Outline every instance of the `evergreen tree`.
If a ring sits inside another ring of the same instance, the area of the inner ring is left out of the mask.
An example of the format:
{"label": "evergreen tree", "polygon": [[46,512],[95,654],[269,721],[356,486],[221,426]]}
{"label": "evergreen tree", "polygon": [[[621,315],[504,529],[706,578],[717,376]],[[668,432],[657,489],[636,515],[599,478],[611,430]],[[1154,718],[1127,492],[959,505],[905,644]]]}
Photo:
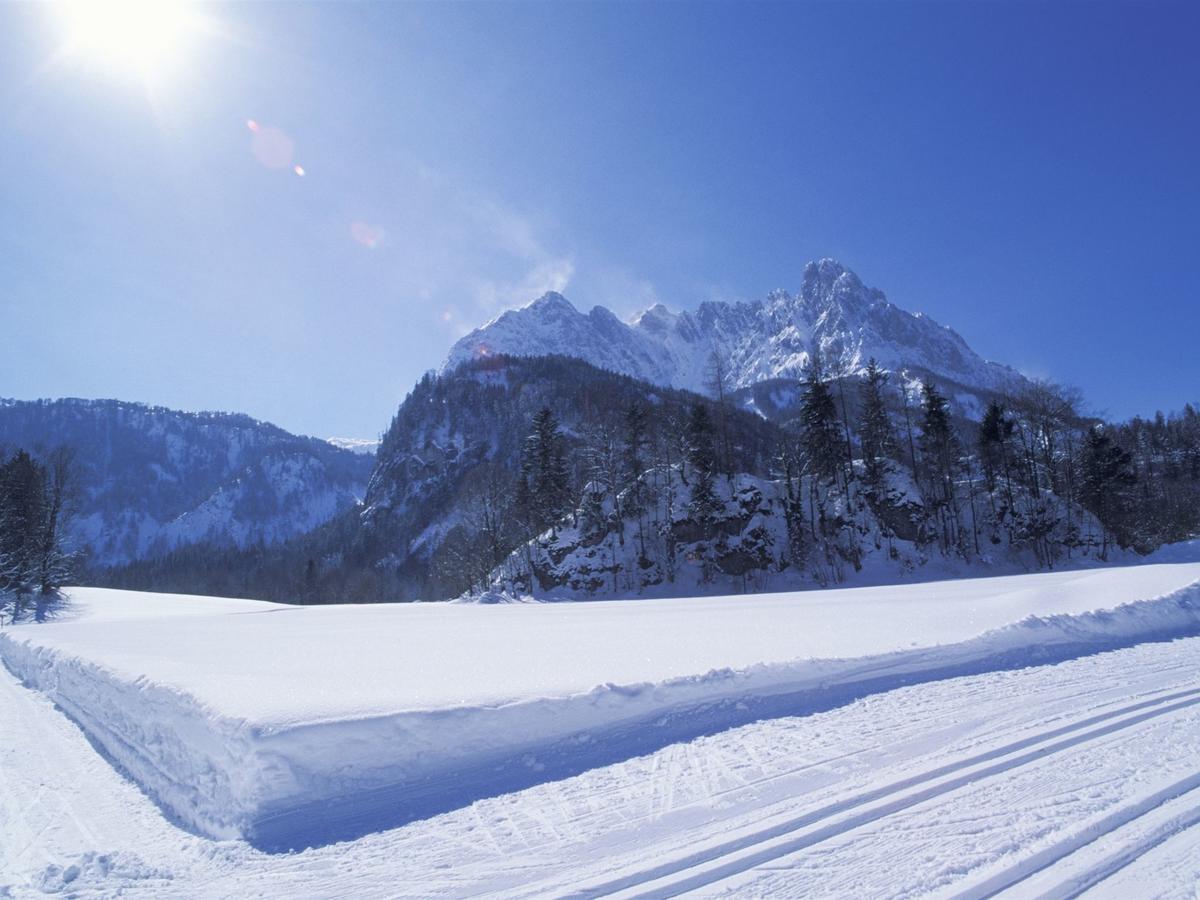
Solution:
{"label": "evergreen tree", "polygon": [[806,370],[799,418],[801,426],[801,449],[807,470],[815,477],[831,484],[836,483],[844,461],[844,448],[834,399],[829,383],[824,374],[819,357],[814,353]]}
{"label": "evergreen tree", "polygon": [[635,400],[626,409],[624,420],[622,458],[623,478],[631,486],[630,495],[635,510],[641,510],[643,506],[643,494],[641,479],[646,467],[645,455],[648,439],[647,431],[648,425],[646,409],[642,403]]}
{"label": "evergreen tree", "polygon": [[716,468],[728,476],[733,475],[733,456],[728,411],[729,378],[723,349],[718,347],[710,355],[705,375],[706,386],[715,401],[715,412],[716,416],[714,441],[716,453]]}
{"label": "evergreen tree", "polygon": [[538,532],[538,517],[531,484],[532,468],[528,458],[522,455],[521,468],[516,480],[514,495],[514,513],[523,530],[526,538]]}
{"label": "evergreen tree", "polygon": [[555,415],[549,407],[542,407],[534,417],[531,430],[525,441],[520,477],[517,489],[517,502],[521,506],[523,517],[539,532],[547,528],[554,529],[557,523],[570,509],[570,475],[567,467],[565,442]]}
{"label": "evergreen tree", "polygon": [[11,598],[11,602],[19,604],[38,586],[37,551],[40,540],[40,524],[43,513],[43,499],[44,471],[28,452],[20,450],[0,466],[0,592]]}
{"label": "evergreen tree", "polygon": [[998,476],[1002,471],[1007,474],[1007,445],[1016,424],[1010,419],[1006,418],[1003,406],[994,399],[989,405],[979,427],[979,451],[986,485],[989,492],[996,491]]}
{"label": "evergreen tree", "polygon": [[1094,427],[1088,431],[1083,458],[1083,476],[1080,494],[1083,505],[1096,515],[1103,528],[1101,558],[1107,558],[1110,534],[1117,536],[1121,542],[1127,525],[1128,488],[1136,482],[1130,453],[1115,444],[1102,428]]}
{"label": "evergreen tree", "polygon": [[927,506],[940,523],[942,550],[963,549],[963,543],[959,525],[955,480],[961,467],[961,451],[951,421],[948,401],[930,380],[922,383],[922,432],[920,443],[922,467],[925,471],[925,483],[928,487]]}
{"label": "evergreen tree", "polygon": [[895,438],[885,402],[884,391],[888,382],[888,373],[879,368],[873,357],[868,363],[865,378],[860,387],[861,408],[859,426],[861,447],[867,484],[878,499],[883,493],[886,461],[895,456],[897,451]]}
{"label": "evergreen tree", "polygon": [[74,474],[72,453],[65,449],[58,449],[48,454],[43,462],[21,449],[0,465],[0,613],[7,608],[14,619],[20,617],[29,598],[36,594],[40,604],[52,600],[71,575],[72,556],[66,549],[65,536],[70,515]]}
{"label": "evergreen tree", "polygon": [[627,493],[629,500],[629,510],[637,516],[640,559],[648,565],[645,534],[645,515],[647,503],[647,491],[642,479],[646,464],[644,456],[648,441],[647,432],[647,417],[645,408],[641,402],[635,400],[628,406],[624,419],[624,437],[622,451],[624,475],[629,487]]}
{"label": "evergreen tree", "polygon": [[686,428],[687,456],[692,472],[690,512],[695,517],[702,520],[709,520],[719,507],[714,488],[714,476],[717,466],[713,426],[706,404],[697,403],[692,408]]}

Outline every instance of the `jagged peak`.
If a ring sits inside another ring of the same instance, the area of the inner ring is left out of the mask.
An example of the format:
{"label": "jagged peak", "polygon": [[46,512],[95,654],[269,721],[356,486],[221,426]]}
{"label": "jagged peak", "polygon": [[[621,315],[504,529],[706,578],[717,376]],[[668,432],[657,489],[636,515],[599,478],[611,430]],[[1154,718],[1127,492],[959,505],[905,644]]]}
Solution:
{"label": "jagged peak", "polygon": [[817,276],[831,280],[835,279],[849,270],[837,260],[831,257],[823,257],[817,260],[811,261],[805,266],[805,279]]}
{"label": "jagged peak", "polygon": [[677,320],[678,314],[671,310],[664,304],[657,302],[651,306],[633,315],[628,321],[631,326],[647,328],[654,330],[659,330],[663,327],[669,326]]}
{"label": "jagged peak", "polygon": [[594,321],[600,322],[606,326],[611,326],[614,322],[618,326],[623,326],[624,324],[608,307],[601,305],[596,305],[588,312],[588,317]]}
{"label": "jagged peak", "polygon": [[555,291],[548,291],[525,306],[524,309],[536,310],[544,312],[554,309],[578,313],[574,305],[563,295]]}
{"label": "jagged peak", "polygon": [[802,288],[795,294],[777,290],[758,301],[707,301],[680,313],[658,302],[623,321],[600,306],[584,315],[558,292],[549,292],[522,309],[503,315],[504,323],[489,324],[460,340],[451,350],[442,371],[487,352],[521,355],[570,354],[600,366],[671,386],[701,388],[705,365],[715,341],[730,353],[731,379],[738,387],[793,372],[812,341],[817,340],[846,365],[857,366],[869,354],[885,362],[916,365],[964,384],[988,387],[1008,380],[1009,372],[978,357],[952,329],[891,304],[881,290],[864,285],[859,276],[835,259],[825,256],[805,264]]}
{"label": "jagged peak", "polygon": [[811,304],[825,304],[865,292],[865,287],[856,274],[832,258],[823,258],[805,265],[800,298],[805,302]]}

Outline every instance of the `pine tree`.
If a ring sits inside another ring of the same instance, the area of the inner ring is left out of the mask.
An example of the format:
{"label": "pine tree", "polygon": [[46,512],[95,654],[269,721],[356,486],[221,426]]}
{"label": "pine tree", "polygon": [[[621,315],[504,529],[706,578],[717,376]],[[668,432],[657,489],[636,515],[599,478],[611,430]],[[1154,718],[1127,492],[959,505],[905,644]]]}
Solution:
{"label": "pine tree", "polygon": [[729,378],[723,350],[717,347],[710,355],[705,375],[706,386],[714,399],[716,416],[715,429],[716,458],[716,469],[730,477],[733,473],[732,448],[728,418],[728,406]]}
{"label": "pine tree", "polygon": [[534,417],[531,430],[525,442],[520,479],[517,488],[517,498],[525,519],[539,532],[547,528],[553,529],[570,508],[570,475],[567,467],[565,442],[557,420],[550,407],[542,407]]}
{"label": "pine tree", "polygon": [[814,353],[806,370],[800,412],[802,454],[808,471],[817,478],[834,485],[843,469],[844,450],[836,408],[830,385],[824,374],[819,357]]}
{"label": "pine tree", "polygon": [[646,490],[642,478],[645,468],[644,454],[647,443],[647,417],[645,407],[636,400],[628,406],[624,419],[624,437],[622,451],[624,475],[628,485],[629,509],[637,516],[640,559],[645,566],[649,565],[646,548],[645,532]]}
{"label": "pine tree", "polygon": [[948,402],[931,381],[927,380],[922,383],[922,434],[920,440],[922,463],[925,473],[925,482],[929,487],[928,505],[938,518],[941,528],[942,550],[962,549],[963,543],[959,526],[955,480],[961,467],[961,450],[951,422]]}
{"label": "pine tree", "polygon": [[1083,475],[1080,493],[1082,504],[1097,516],[1103,529],[1101,559],[1107,558],[1110,535],[1115,535],[1120,542],[1127,528],[1128,490],[1137,480],[1133,470],[1131,454],[1115,444],[1102,428],[1094,427],[1088,431],[1083,458]]}
{"label": "pine tree", "polygon": [[44,508],[44,470],[28,452],[21,449],[0,467],[0,594],[6,594],[14,608],[14,617],[20,613],[26,597],[39,586],[38,557]]}
{"label": "pine tree", "polygon": [[641,402],[635,400],[627,407],[624,418],[622,457],[623,478],[630,486],[630,496],[636,512],[643,508],[643,492],[641,482],[641,477],[645,470],[645,452],[648,441],[647,430],[647,412]]}
{"label": "pine tree", "polygon": [[988,492],[996,491],[998,475],[1003,471],[1007,475],[1007,443],[1011,438],[1015,425],[1011,419],[1006,418],[1003,406],[994,400],[989,405],[979,427],[979,451]]}
{"label": "pine tree", "polygon": [[9,608],[14,619],[19,618],[29,597],[37,593],[39,607],[56,599],[59,588],[71,578],[73,557],[66,549],[66,535],[71,512],[75,476],[72,452],[63,447],[47,453],[44,461],[35,460],[27,451],[20,450],[0,465],[0,611]]}
{"label": "pine tree", "polygon": [[865,378],[860,387],[861,411],[859,425],[860,440],[867,484],[874,494],[877,500],[881,498],[885,482],[886,461],[896,455],[896,442],[883,394],[888,382],[888,374],[879,368],[874,358],[868,361]]}
{"label": "pine tree", "polygon": [[692,471],[691,498],[689,510],[694,517],[701,520],[709,520],[719,507],[714,488],[714,476],[717,466],[716,453],[714,445],[714,429],[706,405],[699,403],[692,407],[686,428],[687,458]]}
{"label": "pine tree", "polygon": [[72,574],[73,557],[66,547],[65,534],[74,499],[76,474],[73,449],[61,447],[50,452],[41,467],[42,498],[40,504],[41,518],[39,522],[36,544],[36,577],[39,590],[44,599],[56,595],[60,586],[67,582]]}

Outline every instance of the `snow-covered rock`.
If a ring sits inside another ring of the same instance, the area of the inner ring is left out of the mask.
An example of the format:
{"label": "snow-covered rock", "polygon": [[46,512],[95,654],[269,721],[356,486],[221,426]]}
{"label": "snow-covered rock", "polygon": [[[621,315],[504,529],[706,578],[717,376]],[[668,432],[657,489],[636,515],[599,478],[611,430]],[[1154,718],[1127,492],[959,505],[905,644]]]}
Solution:
{"label": "snow-covered rock", "polygon": [[365,455],[373,455],[378,448],[380,441],[375,439],[338,437],[330,437],[325,440],[334,447]]}
{"label": "snow-covered rock", "polygon": [[854,273],[829,258],[806,265],[799,294],[779,290],[755,302],[705,302],[693,311],[673,312],[660,303],[623,322],[601,305],[584,314],[558,293],[549,293],[520,309],[510,310],[459,340],[452,348],[441,370],[446,373],[464,362],[496,354],[534,356],[561,354],[578,357],[596,366],[658,384],[707,393],[713,352],[721,354],[731,388],[745,388],[773,378],[799,378],[815,346],[831,373],[850,375],[860,374],[872,356],[887,370],[925,373],[981,391],[1000,391],[1023,380],[1014,369],[984,360],[953,330],[922,314],[912,314],[890,303],[881,291],[866,287]]}
{"label": "snow-covered rock", "polygon": [[[1001,490],[990,496],[980,483],[973,503],[963,502],[965,553],[941,551],[936,544],[937,523],[930,518],[912,474],[898,463],[888,464],[882,496],[874,498],[861,482],[852,482],[848,496],[805,478],[795,480],[790,493],[786,481],[743,474],[715,479],[716,510],[702,518],[692,510],[692,485],[681,479],[678,465],[648,470],[641,478],[642,508],[631,508],[631,487],[615,498],[599,483],[585,489],[580,508],[562,522],[514,550],[480,590],[463,593],[458,602],[496,602],[495,597],[519,597],[551,601],[739,593],[933,581],[944,578],[1006,574],[1042,567],[1029,538],[1030,515],[1041,515],[1038,498],[1017,490],[1014,508],[1007,508]],[[1041,501],[1051,507],[1043,540],[1055,555],[1049,567],[1084,568],[1101,565],[1101,526],[1089,513],[1046,492]],[[1109,559],[1137,559],[1135,554],[1113,550]]]}

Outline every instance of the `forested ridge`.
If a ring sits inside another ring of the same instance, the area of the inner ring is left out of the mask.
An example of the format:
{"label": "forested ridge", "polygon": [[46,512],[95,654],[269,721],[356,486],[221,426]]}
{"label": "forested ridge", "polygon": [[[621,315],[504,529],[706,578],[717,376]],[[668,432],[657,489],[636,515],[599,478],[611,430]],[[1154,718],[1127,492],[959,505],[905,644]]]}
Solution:
{"label": "forested ridge", "polygon": [[1192,405],[1174,414],[1113,424],[1088,415],[1079,393],[1047,382],[1028,382],[1012,393],[981,395],[977,420],[962,413],[935,380],[869,367],[864,377],[838,378],[822,370],[818,355],[803,376],[791,414],[781,425],[746,409],[722,383],[720,359],[712,360],[707,396],[655,386],[568,358],[491,356],[421,380],[401,405],[383,439],[364,505],[299,538],[274,547],[214,548],[201,545],[97,574],[109,584],[309,602],[415,600],[494,592],[589,596],[824,586],[853,580],[860,571],[910,576],[927,566],[1052,568],[1083,558],[1103,560],[1118,552],[1143,552],[1200,532],[1200,416]]}

